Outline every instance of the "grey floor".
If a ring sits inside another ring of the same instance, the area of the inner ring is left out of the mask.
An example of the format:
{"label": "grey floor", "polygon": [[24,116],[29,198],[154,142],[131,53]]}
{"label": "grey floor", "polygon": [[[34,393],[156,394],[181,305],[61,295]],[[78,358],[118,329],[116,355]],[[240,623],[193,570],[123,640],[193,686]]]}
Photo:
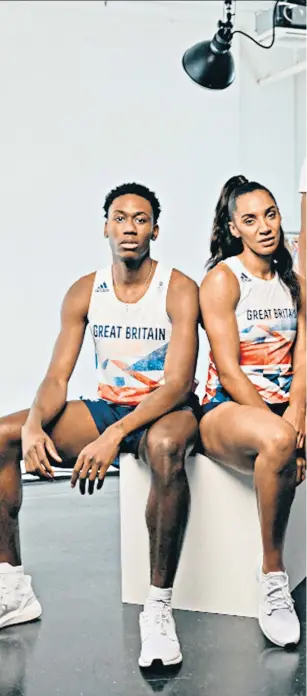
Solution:
{"label": "grey floor", "polygon": [[72,492],[67,481],[25,484],[24,502],[21,520],[23,553],[26,570],[32,575],[35,589],[43,605],[44,613],[41,622],[0,631],[0,696],[136,696],[160,692],[174,696],[304,696],[306,692],[305,675],[306,635],[305,586],[301,585],[296,592],[296,605],[302,621],[303,637],[299,648],[292,652],[283,651],[268,644],[262,636],[255,620],[176,611],[176,619],[184,656],[182,668],[168,675],[157,671],[142,675],[137,665],[139,649],[138,616],[139,607],[121,605],[120,594],[118,478],[110,477],[100,493],[82,498],[76,490]]}

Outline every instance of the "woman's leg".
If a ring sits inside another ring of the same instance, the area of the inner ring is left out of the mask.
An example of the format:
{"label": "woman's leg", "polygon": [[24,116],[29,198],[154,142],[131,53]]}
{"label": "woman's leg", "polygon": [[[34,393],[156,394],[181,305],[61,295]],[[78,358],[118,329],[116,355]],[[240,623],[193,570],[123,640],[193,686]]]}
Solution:
{"label": "woman's leg", "polygon": [[267,638],[277,645],[284,647],[289,644],[298,643],[300,635],[299,621],[294,610],[289,588],[288,575],[284,572],[283,557],[283,544],[291,506],[295,494],[296,478],[296,434],[293,428],[279,416],[264,410],[230,403],[220,405],[205,415],[200,423],[200,431],[203,444],[208,456],[228,466],[247,473],[253,472],[257,497],[263,545],[263,568],[259,575],[260,586],[259,617],[260,627]]}
{"label": "woman's leg", "polygon": [[284,538],[292,502],[295,494],[296,476],[296,434],[293,428],[279,416],[264,410],[232,403],[220,405],[205,415],[200,423],[200,432],[203,445],[208,456],[225,465],[254,475],[263,544],[263,569],[265,573],[283,570],[282,554]]}

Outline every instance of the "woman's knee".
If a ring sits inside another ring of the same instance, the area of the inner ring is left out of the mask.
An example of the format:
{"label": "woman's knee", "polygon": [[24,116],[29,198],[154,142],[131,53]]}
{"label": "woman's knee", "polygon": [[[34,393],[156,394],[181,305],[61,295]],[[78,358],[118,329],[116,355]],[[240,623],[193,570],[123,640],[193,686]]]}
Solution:
{"label": "woman's knee", "polygon": [[287,422],[280,419],[281,422],[272,431],[269,436],[264,438],[261,448],[260,453],[264,455],[268,465],[278,471],[281,471],[285,469],[295,469],[295,459],[297,435],[293,427]]}

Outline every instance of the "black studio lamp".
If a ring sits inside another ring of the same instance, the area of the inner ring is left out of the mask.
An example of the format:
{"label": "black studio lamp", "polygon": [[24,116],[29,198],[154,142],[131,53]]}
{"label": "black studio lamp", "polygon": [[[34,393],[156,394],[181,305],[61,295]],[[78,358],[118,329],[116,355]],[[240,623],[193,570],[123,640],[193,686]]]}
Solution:
{"label": "black studio lamp", "polygon": [[218,29],[211,41],[205,41],[198,43],[186,51],[182,60],[183,67],[187,74],[194,82],[203,87],[215,90],[221,90],[226,88],[231,85],[235,78],[235,67],[234,60],[230,51],[233,36],[237,33],[242,34],[262,48],[269,49],[273,46],[275,39],[275,30],[277,10],[279,3],[290,6],[293,5],[302,6],[306,5],[306,0],[277,0],[274,5],[272,27],[272,42],[268,45],[263,45],[241,30],[232,31],[234,27],[233,20],[235,13],[232,8],[233,4],[233,0],[224,0],[224,19],[218,22]]}
{"label": "black studio lamp", "polygon": [[234,60],[230,51],[233,33],[232,12],[231,8],[232,0],[225,0],[226,21],[219,21],[218,26],[218,30],[211,41],[204,41],[197,44],[185,52],[182,62],[186,72],[192,80],[201,86],[212,89],[221,90],[229,86],[233,81],[235,77],[235,69]]}

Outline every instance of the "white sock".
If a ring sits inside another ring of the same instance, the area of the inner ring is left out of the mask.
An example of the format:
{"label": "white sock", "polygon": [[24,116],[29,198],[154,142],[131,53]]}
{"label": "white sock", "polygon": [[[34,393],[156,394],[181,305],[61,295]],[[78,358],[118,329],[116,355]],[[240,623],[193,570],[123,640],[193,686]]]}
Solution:
{"label": "white sock", "polygon": [[148,598],[146,604],[147,609],[152,607],[156,609],[160,602],[169,606],[171,605],[172,594],[173,588],[159,588],[152,585],[151,584]]}
{"label": "white sock", "polygon": [[0,563],[0,574],[23,573],[23,566],[12,566],[11,564],[4,562],[5,563]]}

